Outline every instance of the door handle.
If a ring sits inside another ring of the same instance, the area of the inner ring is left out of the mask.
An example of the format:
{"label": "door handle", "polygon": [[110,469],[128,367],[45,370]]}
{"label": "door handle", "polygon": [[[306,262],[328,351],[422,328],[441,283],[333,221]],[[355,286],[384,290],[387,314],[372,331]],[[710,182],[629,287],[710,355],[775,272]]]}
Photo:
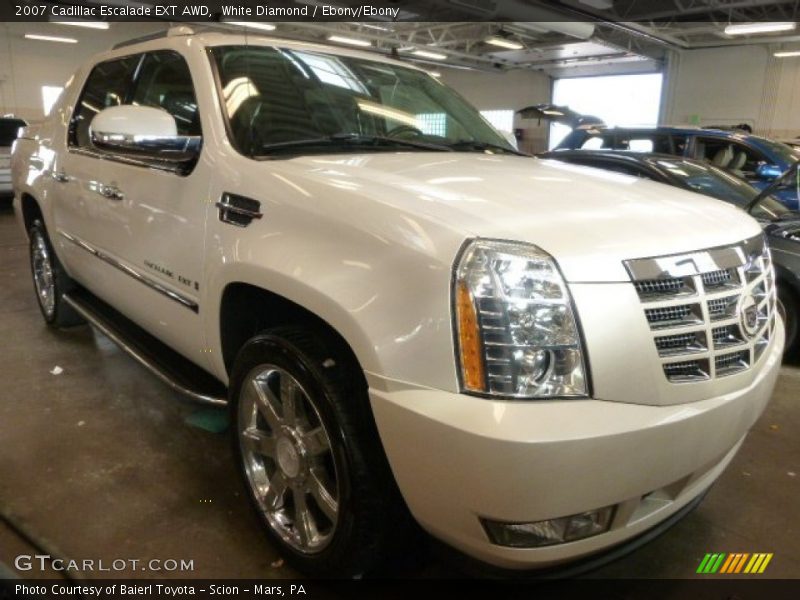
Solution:
{"label": "door handle", "polygon": [[71,181],[71,177],[64,172],[60,171],[52,174],[52,178],[56,181],[60,183],[67,183]]}
{"label": "door handle", "polygon": [[103,185],[101,189],[101,193],[105,198],[116,201],[120,201],[124,200],[124,195],[120,189],[115,186],[107,186]]}

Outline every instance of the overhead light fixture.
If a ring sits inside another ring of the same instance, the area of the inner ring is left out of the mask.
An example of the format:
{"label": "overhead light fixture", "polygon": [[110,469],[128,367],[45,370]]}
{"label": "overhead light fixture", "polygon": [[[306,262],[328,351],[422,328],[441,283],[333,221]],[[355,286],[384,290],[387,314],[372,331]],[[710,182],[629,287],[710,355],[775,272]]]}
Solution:
{"label": "overhead light fixture", "polygon": [[406,46],[398,47],[397,50],[399,52],[410,52],[415,50],[417,46],[409,45],[411,46]]}
{"label": "overhead light fixture", "polygon": [[503,37],[497,36],[489,36],[484,41],[489,44],[503,48],[513,50],[520,50],[524,48],[524,45],[520,43]]}
{"label": "overhead light fixture", "polygon": [[728,35],[742,35],[788,31],[796,29],[797,22],[767,22],[759,23],[755,22],[751,23],[734,24],[726,26],[724,33]]}
{"label": "overhead light fixture", "polygon": [[24,36],[26,39],[55,42],[75,44],[75,43],[79,43],[77,39],[64,37],[33,34],[25,34]]}
{"label": "overhead light fixture", "polygon": [[366,28],[387,32],[392,31],[390,27],[383,26],[370,23],[353,23],[356,25]]}
{"label": "overhead light fixture", "polygon": [[447,55],[440,53],[433,52],[422,50],[416,50],[411,53],[414,55],[422,58],[426,58],[434,60],[443,60],[447,58]]}
{"label": "overhead light fixture", "polygon": [[224,23],[240,27],[247,28],[257,29],[265,31],[274,31],[277,27],[271,23],[254,22],[223,21]]}
{"label": "overhead light fixture", "polygon": [[774,56],[779,58],[790,57],[795,57],[800,56],[800,50],[797,51],[782,51],[776,52],[775,51]]}
{"label": "overhead light fixture", "polygon": [[79,21],[50,21],[55,24],[74,26],[94,29],[103,30],[108,30],[110,26],[108,22],[92,21]]}
{"label": "overhead light fixture", "polygon": [[441,77],[441,73],[437,71],[429,71],[428,74],[433,77],[436,78],[437,78]]}
{"label": "overhead light fixture", "polygon": [[342,36],[336,35],[329,35],[327,38],[329,41],[344,44],[362,47],[368,47],[372,45],[370,41]]}

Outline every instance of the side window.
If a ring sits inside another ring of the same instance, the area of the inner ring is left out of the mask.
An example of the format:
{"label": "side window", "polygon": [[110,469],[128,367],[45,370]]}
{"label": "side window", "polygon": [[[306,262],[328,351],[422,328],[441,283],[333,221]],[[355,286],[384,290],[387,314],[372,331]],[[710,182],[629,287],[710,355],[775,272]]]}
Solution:
{"label": "side window", "polygon": [[91,147],[89,136],[89,129],[91,122],[95,115],[105,108],[118,105],[124,104],[136,68],[141,58],[141,54],[100,63],[93,68],[87,80],[72,117],[69,135],[69,145],[86,148]]}
{"label": "side window", "polygon": [[187,63],[179,53],[168,51],[151,53],[146,55],[136,82],[132,103],[145,106],[162,108],[172,115],[176,122],[179,135],[201,135],[196,95]]}
{"label": "side window", "polygon": [[671,135],[672,150],[669,154],[674,154],[679,156],[683,156],[686,154],[687,144],[687,136],[683,135]]}
{"label": "side window", "polygon": [[730,171],[739,176],[749,180],[756,179],[755,173],[759,165],[767,161],[765,157],[758,152],[742,144],[723,138],[697,138],[696,153],[697,158],[707,161],[716,166]]}

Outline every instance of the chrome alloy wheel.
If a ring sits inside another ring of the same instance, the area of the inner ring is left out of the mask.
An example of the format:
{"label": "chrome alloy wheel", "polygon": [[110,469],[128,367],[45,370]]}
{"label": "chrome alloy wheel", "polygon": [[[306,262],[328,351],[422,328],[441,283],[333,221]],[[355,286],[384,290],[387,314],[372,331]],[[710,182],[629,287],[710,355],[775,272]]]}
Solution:
{"label": "chrome alloy wheel", "polygon": [[53,316],[55,309],[55,294],[56,294],[51,255],[42,231],[35,231],[32,243],[32,266],[34,282],[38,298],[43,311],[48,318]]}
{"label": "chrome alloy wheel", "polygon": [[245,379],[240,392],[238,416],[238,437],[247,479],[257,503],[271,528],[287,545],[304,554],[315,554],[323,550],[330,542],[336,529],[339,513],[339,484],[330,439],[313,401],[295,378],[281,367],[265,364],[252,369]]}

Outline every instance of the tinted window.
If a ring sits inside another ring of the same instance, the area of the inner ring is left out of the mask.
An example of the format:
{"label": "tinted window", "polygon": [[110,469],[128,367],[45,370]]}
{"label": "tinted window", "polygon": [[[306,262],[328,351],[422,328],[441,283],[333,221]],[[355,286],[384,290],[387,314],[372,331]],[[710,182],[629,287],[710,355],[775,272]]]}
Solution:
{"label": "tinted window", "polygon": [[26,125],[24,121],[17,119],[0,119],[0,146],[7,147],[5,146],[10,146],[17,137],[20,128]]}
{"label": "tinted window", "polygon": [[72,118],[69,143],[73,146],[90,147],[89,130],[91,121],[95,115],[105,108],[126,103],[126,99],[135,69],[142,57],[138,55],[105,62],[95,66],[88,78]]}
{"label": "tinted window", "polygon": [[131,103],[140,105],[163,108],[174,117],[180,135],[200,135],[200,128],[195,91],[187,64],[182,56],[174,52],[165,51],[148,54],[145,58],[138,76]]}
{"label": "tinted window", "polygon": [[[756,198],[759,192],[745,181],[722,170],[709,165],[704,165],[678,160],[657,160],[656,164],[693,191],[731,203],[743,208]],[[755,218],[772,219],[779,218],[790,211],[785,207],[773,196],[766,196],[752,209],[751,213]]]}

